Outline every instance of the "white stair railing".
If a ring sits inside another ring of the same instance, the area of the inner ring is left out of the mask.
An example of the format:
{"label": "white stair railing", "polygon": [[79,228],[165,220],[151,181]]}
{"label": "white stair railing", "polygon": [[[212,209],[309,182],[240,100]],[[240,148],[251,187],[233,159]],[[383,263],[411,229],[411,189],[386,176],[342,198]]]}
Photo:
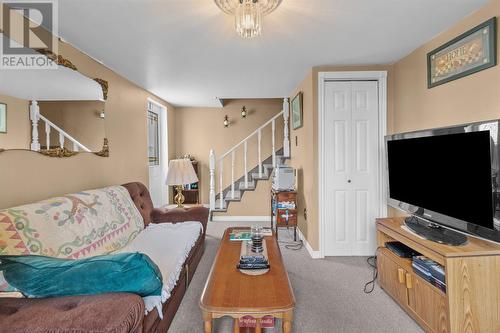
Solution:
{"label": "white stair railing", "polygon": [[50,149],[50,138],[51,130],[54,129],[58,134],[58,143],[60,148],[64,148],[65,142],[67,140],[71,142],[72,144],[73,151],[77,152],[81,150],[87,152],[91,152],[91,150],[79,142],[74,138],[52,122],[42,115],[40,113],[39,107],[37,101],[33,100],[30,106],[30,116],[32,123],[32,135],[31,150],[40,151],[39,135],[38,130],[38,124],[40,120],[44,122],[45,135],[46,139],[46,149]]}
{"label": "white stair railing", "polygon": [[[272,164],[276,168],[276,120],[282,116],[284,122],[283,139],[283,157],[290,157],[290,145],[288,125],[289,119],[289,106],[288,97],[283,100],[283,110],[274,116],[240,142],[234,146],[225,153],[217,160],[213,149],[210,150],[210,193],[209,197],[211,210],[218,209],[225,210],[224,189],[223,185],[224,175],[223,169],[224,161],[227,156],[231,155],[231,183],[229,197],[235,200],[235,160],[236,152],[243,144],[244,174],[244,180],[245,188],[249,188],[248,169],[248,141],[257,135],[258,169],[259,179],[264,176],[262,156],[262,130],[271,124]],[[217,161],[219,164],[219,205],[216,205],[216,190],[215,186],[216,168]]]}
{"label": "white stair railing", "polygon": [[210,210],[214,210],[215,208],[215,200],[216,196],[215,191],[215,167],[216,159],[214,150],[212,149],[210,152],[210,165],[209,163],[210,171],[210,191],[209,198],[210,206]]}

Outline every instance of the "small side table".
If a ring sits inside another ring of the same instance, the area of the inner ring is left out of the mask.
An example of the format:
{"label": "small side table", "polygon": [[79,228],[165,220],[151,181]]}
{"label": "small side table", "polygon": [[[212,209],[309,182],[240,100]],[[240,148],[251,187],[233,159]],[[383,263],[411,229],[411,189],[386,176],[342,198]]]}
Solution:
{"label": "small side table", "polygon": [[294,241],[298,240],[297,239],[297,231],[296,233],[297,225],[297,192],[293,191],[279,191],[271,190],[271,229],[275,228],[276,236],[278,239],[278,227],[294,227]]}

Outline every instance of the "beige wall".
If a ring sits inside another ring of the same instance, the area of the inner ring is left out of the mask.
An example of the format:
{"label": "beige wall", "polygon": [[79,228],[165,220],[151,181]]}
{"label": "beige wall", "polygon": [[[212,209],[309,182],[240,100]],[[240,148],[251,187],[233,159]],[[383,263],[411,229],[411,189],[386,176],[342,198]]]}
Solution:
{"label": "beige wall", "polygon": [[[388,116],[388,132],[392,131],[393,126],[392,121],[392,116],[394,112],[393,98],[394,90],[394,73],[393,66],[389,65],[374,65],[372,66],[346,66],[342,67],[322,66],[314,67],[294,91],[291,97],[292,99],[298,91],[302,91],[304,100],[303,113],[303,127],[296,130],[291,129],[291,159],[290,164],[298,170],[299,215],[299,227],[309,243],[314,250],[319,250],[318,177],[318,90],[318,73],[325,71],[388,71]],[[304,215],[304,209],[306,209],[307,221]],[[297,137],[298,145],[295,145],[295,137]]]}
{"label": "beige wall", "polygon": [[[298,213],[298,220],[299,228],[310,242],[309,238],[315,238],[311,235],[318,234],[317,213],[317,171],[314,152],[315,148],[314,135],[314,105],[315,93],[313,87],[313,72],[311,69],[305,78],[294,91],[290,99],[294,98],[298,92],[303,92],[303,126],[295,130],[290,126],[290,141],[291,145],[290,149],[291,157],[289,164],[297,170]],[[306,214],[303,213],[307,210]]]}
{"label": "beige wall", "polygon": [[[308,217],[306,222],[302,213],[299,217],[299,226],[314,250],[319,249],[319,235],[317,183],[318,158],[317,141],[317,74],[321,71],[341,71],[384,70],[388,71],[388,106],[387,127],[388,133],[394,133],[483,120],[500,118],[500,99],[498,93],[500,85],[500,67],[498,66],[431,89],[427,89],[426,54],[460,34],[494,16],[500,15],[500,0],[495,0],[433,39],[393,65],[381,66],[314,67],[294,93],[301,90],[304,92],[304,127],[291,132],[292,150],[292,165],[304,171],[299,174],[299,190],[301,201],[299,205],[300,213],[307,207]],[[389,208],[389,215],[402,214]],[[294,147],[295,135],[299,140],[299,147]],[[313,121],[312,125],[307,125],[307,121]]]}
{"label": "beige wall", "polygon": [[395,64],[395,92],[394,99],[395,111],[393,117],[395,133],[476,121],[500,118],[500,65],[430,89],[427,89],[426,54],[436,48],[468,30],[494,16],[500,16],[500,0],[495,0],[461,21]]}
{"label": "beige wall", "polygon": [[[0,208],[9,207],[83,189],[94,188],[133,181],[140,181],[148,185],[147,136],[146,116],[147,98],[152,95],[65,43],[61,43],[59,51],[62,55],[72,61],[80,72],[92,78],[98,77],[107,80],[109,84],[109,95],[106,105],[106,129],[110,144],[111,154],[110,158],[103,158],[87,153],[83,153],[71,158],[62,159],[45,157],[33,152],[25,151],[7,151],[0,154]],[[171,156],[174,156],[174,129],[173,125],[175,121],[174,108],[164,101],[156,98],[154,99],[168,107],[169,135],[170,140],[169,145]]]}
{"label": "beige wall", "polygon": [[[200,162],[201,180],[201,200],[204,204],[209,202],[209,150],[214,148],[217,158],[224,153],[282,110],[282,99],[237,99],[226,101],[224,108],[178,108],[176,112],[175,131],[176,141],[175,150],[178,157],[187,154],[191,154]],[[240,216],[260,216],[269,215],[269,183],[261,181],[256,191],[245,193],[242,203],[231,203],[227,215]],[[262,159],[271,155],[271,125],[262,131]],[[248,165],[249,169],[257,165],[257,135],[248,143]],[[243,146],[235,152],[235,180],[244,175],[243,155]],[[283,121],[281,117],[276,121],[276,147],[280,149],[283,145]],[[227,156],[224,163],[224,188],[230,184],[231,156]],[[249,113],[246,119],[241,118],[240,109],[245,104]],[[227,114],[232,124],[227,128],[222,127],[225,114]],[[217,177],[216,185],[218,188],[219,181]]]}
{"label": "beige wall", "polygon": [[[476,12],[454,25],[394,64],[395,76],[394,99],[394,110],[392,118],[392,132],[396,133],[451,125],[500,118],[500,99],[498,92],[500,85],[500,67],[497,66],[430,89],[427,88],[427,65],[426,54],[459,35],[494,16],[500,16],[500,0],[494,0]],[[388,212],[389,216],[404,215],[400,211],[390,208]]]}
{"label": "beige wall", "polygon": [[5,95],[0,94],[0,103],[3,103],[7,105],[7,133],[0,133],[0,149],[27,149],[30,147],[31,135],[31,123],[29,117],[29,101],[20,99]]}

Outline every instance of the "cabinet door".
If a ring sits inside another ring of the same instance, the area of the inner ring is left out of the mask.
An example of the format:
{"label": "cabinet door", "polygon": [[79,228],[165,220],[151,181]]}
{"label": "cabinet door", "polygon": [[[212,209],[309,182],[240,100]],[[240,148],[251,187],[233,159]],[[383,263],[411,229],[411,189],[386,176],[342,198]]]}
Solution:
{"label": "cabinet door", "polygon": [[438,333],[442,333],[449,332],[448,327],[448,320],[447,316],[448,312],[446,295],[438,290],[428,282],[424,280],[417,275],[409,272],[407,279],[411,279],[412,281],[409,285],[408,294],[409,292],[409,306],[418,317],[424,322],[425,322],[432,331]]}
{"label": "cabinet door", "polygon": [[408,307],[408,291],[406,285],[406,276],[407,272],[393,261],[387,256],[383,253],[384,249],[382,249],[377,257],[378,275],[379,283],[383,289],[397,301],[402,306],[406,308]]}

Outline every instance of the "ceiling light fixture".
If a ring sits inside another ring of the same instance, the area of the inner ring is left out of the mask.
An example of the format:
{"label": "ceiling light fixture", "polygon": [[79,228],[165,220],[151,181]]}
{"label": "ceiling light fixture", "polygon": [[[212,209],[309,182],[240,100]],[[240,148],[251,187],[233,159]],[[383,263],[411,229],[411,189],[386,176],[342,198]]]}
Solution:
{"label": "ceiling light fixture", "polygon": [[235,16],[235,27],[238,34],[244,38],[252,38],[261,35],[262,31],[262,17],[272,12],[281,4],[282,0],[214,0],[218,7],[224,12]]}

